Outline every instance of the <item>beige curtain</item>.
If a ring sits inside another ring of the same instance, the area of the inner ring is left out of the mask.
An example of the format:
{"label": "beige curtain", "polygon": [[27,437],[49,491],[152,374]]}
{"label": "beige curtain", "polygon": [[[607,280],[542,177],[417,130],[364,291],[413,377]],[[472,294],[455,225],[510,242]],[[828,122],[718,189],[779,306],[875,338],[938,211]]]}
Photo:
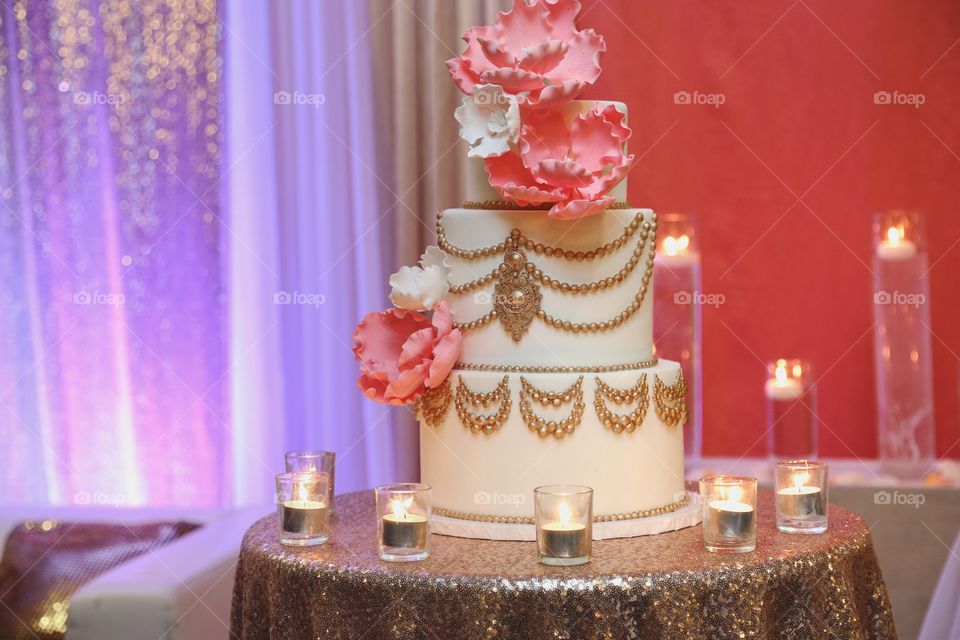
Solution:
{"label": "beige curtain", "polygon": [[[434,220],[437,209],[457,206],[464,201],[466,180],[466,146],[459,142],[458,127],[453,115],[461,96],[446,68],[445,61],[460,54],[464,44],[459,36],[471,26],[493,23],[499,10],[507,11],[513,0],[368,0],[372,59],[376,98],[377,136],[382,151],[375,170],[396,199],[378,231],[385,256],[391,256],[395,263],[390,270],[416,263],[425,246],[435,242]],[[416,438],[412,412],[397,419],[412,428],[400,430],[401,438]],[[404,461],[404,468],[419,469],[419,459]],[[416,450],[415,444],[408,442],[402,447],[406,451]]]}
{"label": "beige curtain", "polygon": [[399,265],[415,263],[426,244],[434,242],[434,217],[438,209],[457,206],[464,200],[466,147],[458,142],[458,126],[453,116],[461,95],[450,78],[444,61],[460,54],[464,45],[459,36],[471,26],[493,23],[498,11],[508,10],[513,0],[369,0],[375,78],[378,95],[377,111],[383,138],[383,162],[377,169],[397,198],[397,204],[390,214],[393,227],[393,254]]}

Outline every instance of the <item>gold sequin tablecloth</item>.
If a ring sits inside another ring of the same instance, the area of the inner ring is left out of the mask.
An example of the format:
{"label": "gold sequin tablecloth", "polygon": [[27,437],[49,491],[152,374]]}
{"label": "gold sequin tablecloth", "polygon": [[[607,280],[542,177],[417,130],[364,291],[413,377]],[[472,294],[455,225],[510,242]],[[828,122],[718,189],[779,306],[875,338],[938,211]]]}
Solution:
{"label": "gold sequin tablecloth", "polygon": [[370,639],[480,640],[601,639],[723,639],[734,638],[878,640],[896,638],[889,601],[867,526],[860,517],[831,504],[829,533],[822,535],[791,535],[776,533],[772,493],[760,492],[756,553],[720,556],[703,550],[701,526],[655,536],[594,542],[592,563],[578,568],[545,567],[536,561],[534,543],[470,540],[434,535],[431,540],[432,558],[418,563],[386,563],[377,558],[373,491],[338,496],[330,541],[321,547],[289,548],[278,544],[276,516],[267,516],[253,525],[244,538],[236,574],[231,637],[247,640]]}

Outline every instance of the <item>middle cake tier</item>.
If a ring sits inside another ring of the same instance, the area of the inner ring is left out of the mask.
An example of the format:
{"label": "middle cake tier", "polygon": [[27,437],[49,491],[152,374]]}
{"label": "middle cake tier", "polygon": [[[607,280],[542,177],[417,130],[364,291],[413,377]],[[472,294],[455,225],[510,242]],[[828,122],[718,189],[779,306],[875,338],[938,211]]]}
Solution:
{"label": "middle cake tier", "polygon": [[552,220],[542,211],[458,208],[445,210],[438,218],[438,235],[441,247],[448,253],[453,286],[446,298],[464,334],[460,362],[500,366],[543,367],[636,365],[652,358],[653,257],[656,240],[656,215],[649,209],[621,208],[573,221]]}

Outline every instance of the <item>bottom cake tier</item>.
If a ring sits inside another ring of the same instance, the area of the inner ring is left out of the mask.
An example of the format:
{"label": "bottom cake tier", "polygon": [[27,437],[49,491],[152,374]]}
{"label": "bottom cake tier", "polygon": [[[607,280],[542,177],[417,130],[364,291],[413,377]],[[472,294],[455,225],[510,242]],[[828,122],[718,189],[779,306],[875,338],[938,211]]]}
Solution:
{"label": "bottom cake tier", "polygon": [[683,430],[686,419],[685,386],[678,363],[663,360],[649,366],[618,371],[548,372],[514,369],[504,371],[453,369],[446,386],[424,398],[418,406],[421,423],[421,481],[432,486],[434,511],[437,515],[486,522],[529,522],[534,517],[533,488],[557,483],[585,485],[594,488],[594,520],[601,521],[629,519],[670,512],[687,504],[684,483]]}

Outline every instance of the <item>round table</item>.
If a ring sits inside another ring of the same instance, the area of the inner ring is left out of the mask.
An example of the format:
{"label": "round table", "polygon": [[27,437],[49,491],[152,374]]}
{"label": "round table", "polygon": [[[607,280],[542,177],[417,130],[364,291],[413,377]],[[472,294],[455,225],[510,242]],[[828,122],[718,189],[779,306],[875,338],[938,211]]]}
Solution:
{"label": "round table", "polygon": [[896,638],[888,596],[865,522],[858,516],[831,504],[829,533],[821,535],[789,535],[776,532],[772,492],[761,491],[758,501],[757,550],[747,554],[719,555],[704,551],[700,525],[654,536],[594,542],[592,563],[579,567],[548,567],[537,563],[534,543],[474,540],[432,535],[430,559],[415,563],[389,563],[378,560],[373,491],[337,496],[330,542],[314,548],[285,547],[278,542],[276,515],[267,516],[253,525],[244,538],[236,574],[231,637],[247,640],[336,638],[465,640],[478,639],[613,639],[840,638],[847,640]]}

